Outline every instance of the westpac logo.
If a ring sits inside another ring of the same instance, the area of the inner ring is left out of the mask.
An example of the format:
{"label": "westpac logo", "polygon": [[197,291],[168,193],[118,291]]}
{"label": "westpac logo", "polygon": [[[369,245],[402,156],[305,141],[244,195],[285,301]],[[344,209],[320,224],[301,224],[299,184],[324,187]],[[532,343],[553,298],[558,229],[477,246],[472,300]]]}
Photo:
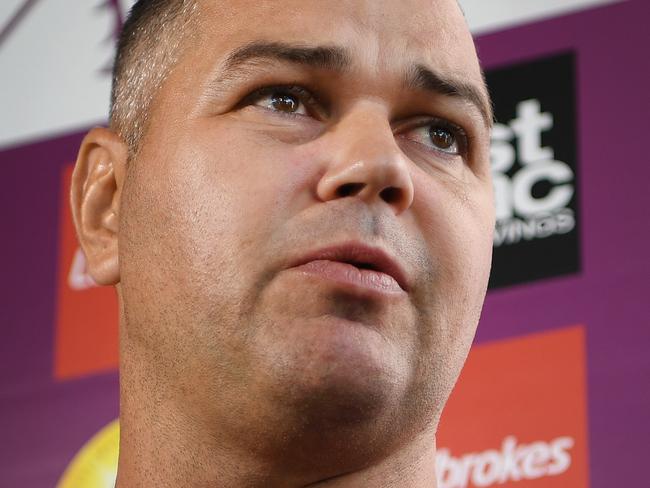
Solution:
{"label": "westpac logo", "polygon": [[491,157],[497,219],[494,237],[493,270],[489,286],[496,287],[572,273],[579,271],[579,218],[577,204],[578,189],[576,155],[577,151],[574,73],[575,56],[572,52],[487,72],[487,78],[494,101],[497,121],[492,132]]}
{"label": "westpac logo", "polygon": [[471,350],[467,363],[443,413],[438,435],[437,470],[439,488],[511,487],[516,488],[588,488],[586,370],[584,327],[574,326],[476,346]]}
{"label": "westpac logo", "polygon": [[[497,225],[494,238],[495,247],[516,244],[524,240],[542,239],[558,234],[565,234],[575,229],[575,213],[569,205],[575,193],[575,175],[573,169],[566,162],[554,160],[554,148],[541,145],[543,131],[552,131],[554,118],[552,113],[541,111],[540,100],[530,99],[518,103],[516,107],[517,115],[508,125],[496,124],[493,130],[491,152],[493,178],[495,190]],[[512,171],[517,159],[520,165],[518,170]],[[517,152],[512,141],[516,138]]]}

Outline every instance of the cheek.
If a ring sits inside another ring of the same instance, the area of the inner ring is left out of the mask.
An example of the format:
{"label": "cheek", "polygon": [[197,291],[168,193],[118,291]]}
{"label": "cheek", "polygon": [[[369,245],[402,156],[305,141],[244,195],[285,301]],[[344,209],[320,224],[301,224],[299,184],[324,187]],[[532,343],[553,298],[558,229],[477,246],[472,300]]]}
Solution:
{"label": "cheek", "polygon": [[[281,231],[282,225],[312,201],[311,191],[316,173],[308,158],[295,147],[261,135],[250,129],[206,120],[190,131],[156,135],[156,139],[166,143],[143,147],[132,176],[129,209],[132,228],[129,234],[136,242],[136,248],[146,252],[160,251],[158,256],[147,256],[154,261],[163,261],[156,266],[164,266],[163,273],[177,272],[173,279],[187,279],[188,271],[197,280],[213,280],[217,277],[232,277],[231,283],[245,283],[245,274],[253,273],[274,233]],[[160,280],[172,277],[161,275]]]}
{"label": "cheek", "polygon": [[[189,157],[195,166],[193,173],[196,181],[192,183],[207,195],[216,190],[219,194],[219,203],[217,211],[230,215],[234,220],[231,225],[242,227],[258,227],[257,221],[265,225],[274,221],[273,214],[291,212],[304,206],[304,196],[311,196],[310,188],[314,181],[314,168],[295,145],[286,143],[244,123],[208,122],[184,145],[194,147]],[[228,209],[221,208],[221,203],[227,204]]]}
{"label": "cheek", "polygon": [[423,341],[430,357],[434,358],[432,364],[423,367],[428,375],[434,371],[446,371],[445,377],[450,383],[439,385],[442,398],[446,398],[463,364],[473,338],[485,295],[491,262],[493,222],[491,188],[480,186],[460,188],[439,179],[416,183],[414,205],[418,226],[428,250],[433,270],[430,282],[425,287],[428,303],[422,309],[431,310],[429,319],[433,326]]}
{"label": "cheek", "polygon": [[419,225],[436,270],[436,286],[446,288],[449,292],[465,290],[465,299],[481,302],[489,274],[492,250],[492,236],[494,225],[494,215],[491,186],[483,182],[458,184],[430,178],[426,181],[416,182],[414,207],[418,207],[417,216]]}

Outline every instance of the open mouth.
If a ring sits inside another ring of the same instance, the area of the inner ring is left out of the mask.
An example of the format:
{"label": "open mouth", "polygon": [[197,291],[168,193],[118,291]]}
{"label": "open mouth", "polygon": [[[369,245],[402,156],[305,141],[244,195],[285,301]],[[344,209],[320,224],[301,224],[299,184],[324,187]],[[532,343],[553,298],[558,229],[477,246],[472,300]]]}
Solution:
{"label": "open mouth", "polygon": [[362,262],[350,261],[343,261],[348,264],[352,265],[360,269],[364,269],[371,270],[379,271],[377,267],[371,263]]}

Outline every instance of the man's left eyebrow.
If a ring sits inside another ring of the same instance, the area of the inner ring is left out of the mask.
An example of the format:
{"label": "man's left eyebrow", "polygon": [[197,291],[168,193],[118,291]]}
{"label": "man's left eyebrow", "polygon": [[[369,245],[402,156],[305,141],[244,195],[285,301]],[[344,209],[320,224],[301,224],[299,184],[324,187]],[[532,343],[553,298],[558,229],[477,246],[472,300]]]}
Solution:
{"label": "man's left eyebrow", "polygon": [[445,77],[435,72],[423,65],[417,64],[408,71],[406,78],[406,86],[410,89],[430,91],[430,92],[455,98],[463,99],[478,109],[485,123],[486,127],[490,128],[492,126],[493,118],[492,106],[485,83],[482,90],[474,85],[463,81]]}

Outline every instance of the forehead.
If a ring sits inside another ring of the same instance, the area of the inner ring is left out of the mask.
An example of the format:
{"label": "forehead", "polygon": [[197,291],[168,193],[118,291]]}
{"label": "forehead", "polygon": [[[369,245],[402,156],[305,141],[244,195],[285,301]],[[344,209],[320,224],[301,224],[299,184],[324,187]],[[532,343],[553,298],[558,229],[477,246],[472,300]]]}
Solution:
{"label": "forehead", "polygon": [[274,0],[270,1],[248,0],[200,0],[198,52],[216,62],[225,54],[243,44],[259,40],[315,45],[340,45],[352,53],[352,61],[360,67],[370,68],[374,71],[399,71],[404,65],[416,62],[423,63],[443,72],[463,77],[481,83],[481,74],[471,36],[456,0]]}

